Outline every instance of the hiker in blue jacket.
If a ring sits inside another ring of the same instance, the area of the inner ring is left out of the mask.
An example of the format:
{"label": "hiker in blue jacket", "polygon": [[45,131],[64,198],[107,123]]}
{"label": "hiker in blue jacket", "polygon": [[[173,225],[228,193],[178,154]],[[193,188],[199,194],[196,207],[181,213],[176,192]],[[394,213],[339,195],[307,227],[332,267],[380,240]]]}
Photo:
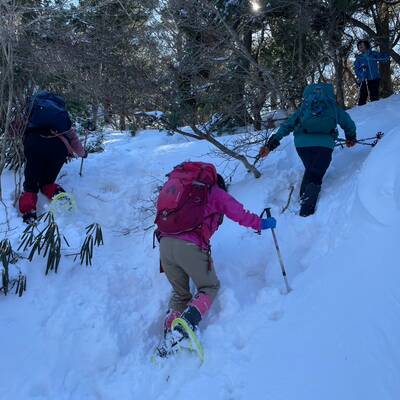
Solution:
{"label": "hiker in blue jacket", "polygon": [[357,47],[360,52],[356,57],[354,64],[356,74],[360,88],[358,106],[365,105],[369,96],[371,102],[374,101],[379,100],[379,94],[380,74],[378,62],[389,62],[390,58],[388,54],[371,50],[371,46],[368,40],[358,40]]}

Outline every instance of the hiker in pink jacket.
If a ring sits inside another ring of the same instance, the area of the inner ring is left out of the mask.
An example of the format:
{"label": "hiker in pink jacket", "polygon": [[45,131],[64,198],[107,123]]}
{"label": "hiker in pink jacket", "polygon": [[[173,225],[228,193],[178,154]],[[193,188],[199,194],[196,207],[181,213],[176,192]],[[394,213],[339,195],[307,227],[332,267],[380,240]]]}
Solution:
{"label": "hiker in pink jacket", "polygon": [[[169,303],[169,309],[164,324],[164,335],[167,336],[170,331],[173,320],[179,317],[184,319],[194,331],[207,312],[216,296],[220,286],[212,261],[209,241],[222,222],[225,216],[245,227],[259,231],[265,229],[275,228],[277,221],[273,218],[262,219],[256,215],[245,210],[242,204],[227,193],[225,183],[222,177],[215,172],[215,167],[211,164],[186,162],[175,168],[169,175],[169,179],[161,191],[158,201],[156,222],[158,226],[158,236],[160,240],[160,257],[161,265],[172,287],[172,293]],[[197,287],[197,292],[193,298],[189,286],[189,277]],[[205,182],[204,198],[201,193],[201,182]],[[178,333],[174,332],[174,340],[184,339],[185,333],[180,331],[182,338],[175,339]],[[183,198],[176,200],[181,192]],[[204,199],[204,207],[200,206],[202,199]],[[200,218],[194,217],[197,211]],[[194,227],[190,228],[191,222]],[[198,172],[199,167],[202,172]]]}

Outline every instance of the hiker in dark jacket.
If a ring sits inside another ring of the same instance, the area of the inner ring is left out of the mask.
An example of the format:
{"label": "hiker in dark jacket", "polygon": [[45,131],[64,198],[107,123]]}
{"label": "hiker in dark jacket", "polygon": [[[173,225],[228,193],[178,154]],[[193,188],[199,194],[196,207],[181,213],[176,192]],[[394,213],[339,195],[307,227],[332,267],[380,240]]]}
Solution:
{"label": "hiker in dark jacket", "polygon": [[360,89],[359,90],[359,97],[358,106],[365,105],[369,96],[370,102],[379,100],[379,94],[380,74],[378,62],[389,62],[390,58],[388,54],[378,52],[371,50],[371,46],[368,40],[361,40],[357,42],[357,47],[360,52],[356,57],[354,64],[355,71]]}
{"label": "hiker in dark jacket", "polygon": [[292,114],[286,122],[282,124],[277,132],[270,137],[266,145],[260,149],[260,157],[265,157],[280,144],[280,140],[293,131],[296,150],[304,165],[305,171],[300,189],[301,210],[300,215],[304,217],[314,214],[317,201],[321,188],[323,178],[332,160],[332,154],[335,144],[335,140],[338,136],[337,125],[338,123],[345,132],[347,146],[352,148],[356,143],[356,128],[355,124],[347,112],[343,111],[336,103],[336,100],[332,84],[312,84],[306,87],[303,94],[303,103],[299,110]]}
{"label": "hiker in dark jacket", "polygon": [[[19,200],[19,209],[25,223],[32,223],[36,218],[37,195],[39,190],[51,200],[57,194],[65,190],[55,182],[60,171],[67,158],[75,155],[85,158],[87,154],[81,144],[67,112],[64,107],[64,101],[59,97],[47,92],[41,92],[34,97],[24,136],[24,152],[26,160],[24,173],[25,179],[23,187],[24,191]],[[56,114],[52,108],[56,107],[55,102],[58,102],[59,110]]]}

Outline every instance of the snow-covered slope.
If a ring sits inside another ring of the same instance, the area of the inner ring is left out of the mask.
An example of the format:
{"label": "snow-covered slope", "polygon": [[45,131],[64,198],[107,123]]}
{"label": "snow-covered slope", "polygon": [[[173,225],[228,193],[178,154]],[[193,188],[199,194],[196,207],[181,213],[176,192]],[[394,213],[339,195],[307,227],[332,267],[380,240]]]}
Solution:
{"label": "snow-covered slope", "polygon": [[[262,164],[263,177],[257,181],[238,167],[229,191],[255,213],[270,205],[278,221],[277,234],[293,291],[288,295],[282,294],[283,283],[271,235],[268,231],[259,236],[226,219],[213,239],[214,262],[223,287],[210,313],[201,325],[206,360],[200,368],[197,359],[182,355],[156,367],[149,362],[150,353],[159,338],[170,287],[158,268],[158,253],[151,245],[152,205],[155,190],[171,167],[185,159],[213,161],[225,176],[236,169],[238,163],[216,158],[207,143],[146,131],[133,138],[117,132],[107,135],[106,151],[87,159],[82,179],[78,176],[79,160],[65,166],[60,181],[77,198],[78,210],[74,216],[57,218],[62,231],[70,240],[72,248],[64,252],[74,252],[82,239],[84,226],[94,221],[102,223],[106,245],[96,251],[93,268],[82,267],[70,257],[63,257],[59,273],[45,276],[43,259],[19,264],[28,277],[28,289],[22,298],[11,296],[0,298],[0,399],[175,399],[359,400],[396,400],[400,398],[400,347],[398,343],[400,328],[400,113],[400,95],[350,111],[357,124],[359,137],[369,137],[381,129],[386,135],[374,149],[361,145],[351,149],[335,149],[333,161],[326,177],[316,215],[305,219],[297,216],[298,202],[295,196],[286,213],[279,214],[287,200],[290,186],[294,184],[297,195],[303,169],[289,137]],[[6,173],[2,178],[11,226],[11,236],[15,248],[23,227],[16,210],[11,207],[13,201],[12,174]],[[4,215],[1,210],[1,232],[5,231]],[[41,199],[41,206],[44,210],[47,202]]]}

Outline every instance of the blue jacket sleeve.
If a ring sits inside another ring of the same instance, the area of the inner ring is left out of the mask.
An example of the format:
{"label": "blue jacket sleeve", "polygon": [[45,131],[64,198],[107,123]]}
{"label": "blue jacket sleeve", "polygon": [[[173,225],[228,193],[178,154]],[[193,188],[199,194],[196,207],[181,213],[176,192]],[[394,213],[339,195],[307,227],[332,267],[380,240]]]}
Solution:
{"label": "blue jacket sleeve", "polygon": [[279,141],[284,137],[290,134],[295,128],[297,124],[297,120],[299,115],[299,111],[297,111],[291,115],[279,128],[277,132],[272,136]]}
{"label": "blue jacket sleeve", "polygon": [[356,139],[356,126],[354,122],[346,111],[343,110],[339,107],[337,107],[337,111],[338,123],[343,130],[344,130],[346,138],[349,139]]}
{"label": "blue jacket sleeve", "polygon": [[385,53],[375,52],[377,51],[372,51],[371,54],[371,58],[379,62],[388,62],[390,61],[390,57],[389,54]]}

